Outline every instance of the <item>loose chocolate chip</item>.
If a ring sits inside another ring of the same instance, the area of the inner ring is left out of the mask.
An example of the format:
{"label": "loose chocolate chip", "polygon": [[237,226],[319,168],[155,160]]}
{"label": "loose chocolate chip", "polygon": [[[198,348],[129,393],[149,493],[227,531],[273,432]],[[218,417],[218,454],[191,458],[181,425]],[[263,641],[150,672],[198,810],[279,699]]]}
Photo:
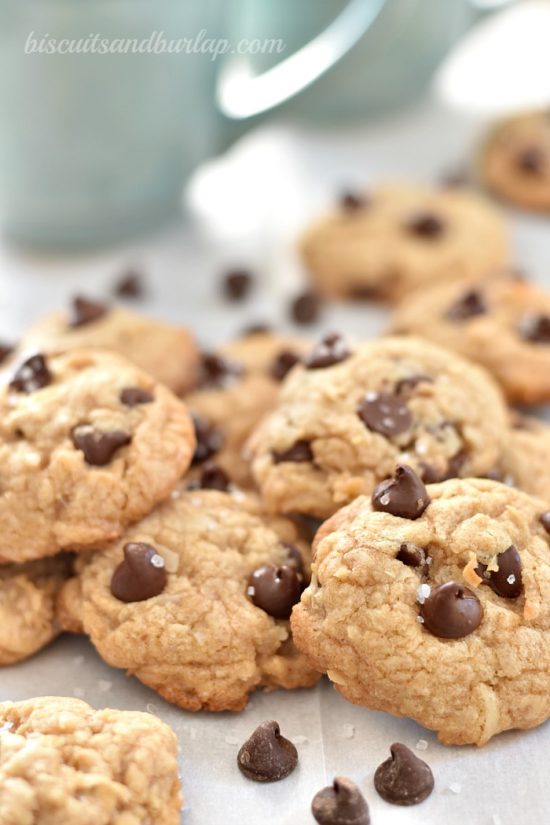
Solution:
{"label": "loose chocolate chip", "polygon": [[388,803],[404,806],[414,805],[422,802],[430,795],[434,787],[434,777],[429,765],[419,758],[405,745],[399,743],[395,743],[390,747],[391,757],[382,763],[377,769],[374,776],[374,784],[377,791],[382,798]]}
{"label": "loose chocolate chip", "polygon": [[12,352],[13,352],[14,348],[13,346],[5,343],[0,343],[0,364],[5,361]]}
{"label": "loose chocolate chip", "polygon": [[292,318],[295,323],[303,325],[315,323],[320,316],[321,304],[320,300],[316,294],[312,292],[304,292],[296,297],[291,303],[290,308],[290,313]]}
{"label": "loose chocolate chip", "polygon": [[47,365],[45,358],[42,354],[37,354],[32,356],[22,363],[16,371],[9,385],[11,389],[19,392],[30,393],[47,386],[52,382],[52,376]]}
{"label": "loose chocolate chip", "polygon": [[319,825],[370,825],[370,816],[367,802],[356,785],[349,779],[342,777],[336,777],[332,785],[318,792],[313,799],[311,809],[314,818]]}
{"label": "loose chocolate chip", "polygon": [[300,362],[300,357],[295,353],[290,350],[283,350],[277,355],[272,364],[270,370],[271,376],[277,381],[282,381],[293,367]]}
{"label": "loose chocolate chip", "polygon": [[347,359],[351,353],[348,345],[345,339],[339,334],[334,332],[325,335],[308,356],[304,359],[304,363],[307,369],[316,369],[329,367],[339,363]]}
{"label": "loose chocolate chip", "polygon": [[476,573],[482,578],[483,583],[488,584],[496,594],[504,598],[513,599],[519,597],[522,591],[522,565],[521,558],[515,546],[511,545],[507,550],[497,555],[496,562],[498,565],[498,570],[489,571],[486,565],[480,563],[476,569]]}
{"label": "loose chocolate chip", "polygon": [[124,298],[137,299],[143,297],[145,291],[143,279],[141,275],[134,271],[128,271],[115,283],[114,292],[117,296]]}
{"label": "loose chocolate chip", "polygon": [[260,608],[274,618],[281,619],[288,619],[295,604],[299,601],[301,592],[300,580],[294,567],[290,565],[284,565],[277,567],[271,564],[267,564],[256,569],[249,578],[247,592],[253,604]]}
{"label": "loose chocolate chip", "polygon": [[414,567],[427,567],[426,554],[422,547],[409,543],[401,543],[396,559],[400,561],[407,566]]}
{"label": "loose chocolate chip", "polygon": [[241,301],[246,298],[250,291],[253,284],[253,278],[249,271],[242,269],[235,269],[227,273],[223,278],[222,284],[224,296],[230,301],[235,302]]}
{"label": "loose chocolate chip", "polygon": [[521,318],[518,325],[519,334],[525,340],[533,343],[550,344],[550,316],[545,314],[529,313]]}
{"label": "loose chocolate chip", "polygon": [[413,214],[405,223],[405,228],[412,234],[424,239],[434,240],[438,238],[443,234],[445,227],[443,220],[434,214],[427,212]]}
{"label": "loose chocolate chip", "polygon": [[426,383],[433,383],[433,379],[431,376],[424,374],[415,374],[398,381],[395,387],[395,395],[409,395],[419,384]]}
{"label": "loose chocolate chip", "polygon": [[463,294],[456,302],[452,304],[445,314],[446,319],[457,321],[461,321],[487,313],[488,308],[485,298],[479,289],[470,289]]}
{"label": "loose chocolate chip", "polygon": [[533,146],[524,148],[516,157],[516,165],[519,170],[530,175],[536,176],[541,174],[545,165],[545,154],[539,147]]}
{"label": "loose chocolate chip", "polygon": [[196,447],[192,462],[194,464],[200,464],[219,452],[223,445],[223,436],[220,430],[208,421],[197,414],[193,412],[192,417],[195,431],[196,443]]}
{"label": "loose chocolate chip", "polygon": [[130,387],[123,389],[120,395],[120,400],[125,406],[132,407],[143,404],[147,404],[154,401],[154,397],[152,393],[139,387]]}
{"label": "loose chocolate chip", "polygon": [[111,582],[111,591],[114,597],[126,603],[143,601],[158,595],[165,589],[167,581],[164,559],[159,555],[154,547],[145,543],[128,543],[123,547],[124,559],[115,569]]}
{"label": "loose chocolate chip", "polygon": [[312,450],[309,442],[305,440],[299,440],[291,447],[285,451],[272,451],[272,456],[274,463],[290,462],[297,463],[313,462],[314,458]]}
{"label": "loose chocolate chip", "polygon": [[366,426],[371,430],[387,437],[396,436],[410,429],[413,420],[410,412],[401,399],[389,393],[368,392],[360,404],[357,413]]}
{"label": "loose chocolate chip", "polygon": [[420,612],[424,627],[435,636],[443,638],[457,639],[469,635],[480,625],[483,615],[483,609],[477,596],[468,588],[455,582],[451,581],[433,588],[421,606]]}
{"label": "loose chocolate chip", "polygon": [[68,326],[75,328],[85,325],[101,318],[107,313],[108,309],[106,305],[86,298],[82,296],[77,296],[73,299],[72,306],[72,312]]}
{"label": "loose chocolate chip", "polygon": [[247,778],[261,782],[274,782],[285,778],[295,769],[298,759],[298,753],[293,743],[281,735],[279,724],[275,720],[265,722],[258,726],[247,741],[243,744],[238,753],[237,760],[238,767]]}
{"label": "loose chocolate chip", "polygon": [[411,468],[405,465],[397,465],[393,478],[381,482],[375,489],[372,495],[372,505],[374,510],[386,512],[396,516],[414,520],[420,517],[431,502],[425,486],[421,480]]}
{"label": "loose chocolate chip", "polygon": [[223,469],[214,462],[207,462],[203,467],[200,477],[195,481],[190,483],[189,489],[210,489],[224,492],[228,490],[230,485],[230,481],[229,477]]}
{"label": "loose chocolate chip", "polygon": [[550,534],[550,511],[546,511],[541,514],[541,515],[539,520],[542,525],[547,533]]}
{"label": "loose chocolate chip", "polygon": [[340,197],[340,207],[346,212],[355,212],[368,206],[368,200],[365,196],[349,191],[343,193]]}
{"label": "loose chocolate chip", "polygon": [[102,431],[91,425],[85,424],[74,427],[71,433],[72,442],[75,447],[83,452],[86,463],[92,466],[104,466],[109,463],[118,449],[129,444],[133,438],[127,433],[120,430]]}
{"label": "loose chocolate chip", "polygon": [[240,377],[244,371],[243,367],[239,362],[226,358],[214,353],[204,352],[201,357],[201,363],[199,381],[200,388],[220,388],[225,386]]}

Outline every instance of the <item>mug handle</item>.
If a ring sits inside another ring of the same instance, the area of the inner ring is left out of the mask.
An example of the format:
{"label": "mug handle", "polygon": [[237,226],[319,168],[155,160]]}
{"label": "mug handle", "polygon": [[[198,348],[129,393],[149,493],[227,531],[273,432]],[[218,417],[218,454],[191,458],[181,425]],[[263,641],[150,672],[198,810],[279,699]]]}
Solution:
{"label": "mug handle", "polygon": [[273,67],[260,74],[255,74],[246,55],[241,55],[228,59],[222,67],[217,80],[217,102],[222,113],[232,119],[239,120],[263,113],[294,96],[307,87],[337,62],[360,40],[380,14],[387,0],[351,0],[340,14],[318,35],[301,48]]}

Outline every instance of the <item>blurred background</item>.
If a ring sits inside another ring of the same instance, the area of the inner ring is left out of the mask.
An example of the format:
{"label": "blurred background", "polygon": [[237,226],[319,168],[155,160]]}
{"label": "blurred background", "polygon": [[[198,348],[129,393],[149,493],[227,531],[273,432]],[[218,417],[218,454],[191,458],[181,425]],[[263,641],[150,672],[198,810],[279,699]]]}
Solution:
{"label": "blurred background", "polygon": [[[210,272],[233,263],[261,267],[273,291],[292,290],[298,276],[289,243],[304,222],[344,187],[390,177],[432,179],[460,168],[469,160],[479,134],[496,115],[550,103],[550,4],[544,0],[283,0],[204,0],[200,3],[163,0],[2,0],[0,35],[0,313],[14,335],[30,315],[59,302],[73,282],[101,293],[116,271],[136,266],[152,274],[151,308],[190,321],[189,301],[212,314],[219,334],[231,332],[230,322],[202,290]],[[258,313],[272,312],[272,298],[258,298]],[[540,257],[525,240],[525,254],[540,266]]]}

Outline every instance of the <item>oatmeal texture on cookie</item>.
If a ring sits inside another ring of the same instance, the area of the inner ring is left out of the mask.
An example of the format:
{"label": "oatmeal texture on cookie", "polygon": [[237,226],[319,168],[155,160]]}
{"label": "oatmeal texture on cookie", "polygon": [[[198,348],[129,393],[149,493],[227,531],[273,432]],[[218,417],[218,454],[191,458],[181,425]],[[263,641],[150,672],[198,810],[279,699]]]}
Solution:
{"label": "oatmeal texture on cookie", "polygon": [[82,701],[70,698],[46,697],[14,703],[0,703],[0,822],[4,825],[179,825],[181,801],[178,773],[176,736],[168,726],[151,714],[106,709],[96,711]]}
{"label": "oatmeal texture on cookie", "polygon": [[454,479],[427,487],[429,502],[419,517],[403,518],[381,510],[376,496],[359,498],[324,524],[316,539],[311,583],[291,616],[295,642],[350,702],[408,717],[436,731],[445,744],[483,744],[500,731],[538,726],[550,715],[549,635],[550,631],[550,534],[550,515],[544,502],[491,480]]}
{"label": "oatmeal texture on cookie", "polygon": [[83,350],[47,357],[38,354],[14,369],[3,370],[0,388],[0,520],[2,527],[0,562],[20,562],[57,553],[61,547],[84,551],[118,536],[128,524],[147,514],[157,502],[167,497],[191,461],[194,448],[193,426],[185,405],[165,387],[121,357],[101,351]]}
{"label": "oatmeal texture on cookie", "polygon": [[361,344],[346,351],[342,342],[329,359],[330,348],[323,344],[302,367],[296,368],[284,383],[275,411],[265,418],[250,440],[254,474],[267,508],[276,512],[299,513],[325,518],[357,496],[370,493],[378,482],[390,476],[397,462],[411,465],[428,482],[450,477],[484,475],[495,466],[506,431],[508,416],[501,394],[489,375],[473,364],[423,340],[403,337],[381,339]]}

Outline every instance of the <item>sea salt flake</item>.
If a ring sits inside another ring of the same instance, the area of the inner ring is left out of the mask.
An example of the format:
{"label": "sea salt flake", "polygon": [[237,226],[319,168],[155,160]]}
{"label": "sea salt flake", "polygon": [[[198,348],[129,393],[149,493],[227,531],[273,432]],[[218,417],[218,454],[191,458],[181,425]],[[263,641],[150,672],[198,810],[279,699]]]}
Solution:
{"label": "sea salt flake", "polygon": [[455,794],[459,794],[461,791],[461,784],[458,782],[452,782],[448,785],[448,789],[451,793]]}
{"label": "sea salt flake", "polygon": [[156,568],[161,569],[165,567],[165,562],[162,556],[158,554],[156,554],[151,557],[150,561],[151,565],[155,567]]}
{"label": "sea salt flake", "polygon": [[146,711],[154,715],[157,715],[157,707],[152,703],[147,703],[146,707]]}
{"label": "sea salt flake", "polygon": [[510,574],[507,578],[507,583],[511,585],[515,583],[516,579],[516,578],[514,574]]}
{"label": "sea salt flake", "polygon": [[426,600],[430,595],[431,591],[431,587],[427,584],[424,583],[418,586],[416,593],[417,595],[417,600],[419,604],[424,604]]}
{"label": "sea salt flake", "polygon": [[390,498],[389,494],[386,493],[381,496],[380,501],[382,505],[387,506],[390,502]]}
{"label": "sea salt flake", "polygon": [[417,750],[422,751],[424,751],[428,749],[428,743],[427,741],[423,739],[419,739],[415,746]]}
{"label": "sea salt flake", "polygon": [[344,724],[342,729],[343,735],[345,739],[351,739],[354,737],[355,733],[355,726],[351,724]]}
{"label": "sea salt flake", "polygon": [[424,618],[422,616],[418,615],[416,619],[418,623],[423,624],[424,622]]}

